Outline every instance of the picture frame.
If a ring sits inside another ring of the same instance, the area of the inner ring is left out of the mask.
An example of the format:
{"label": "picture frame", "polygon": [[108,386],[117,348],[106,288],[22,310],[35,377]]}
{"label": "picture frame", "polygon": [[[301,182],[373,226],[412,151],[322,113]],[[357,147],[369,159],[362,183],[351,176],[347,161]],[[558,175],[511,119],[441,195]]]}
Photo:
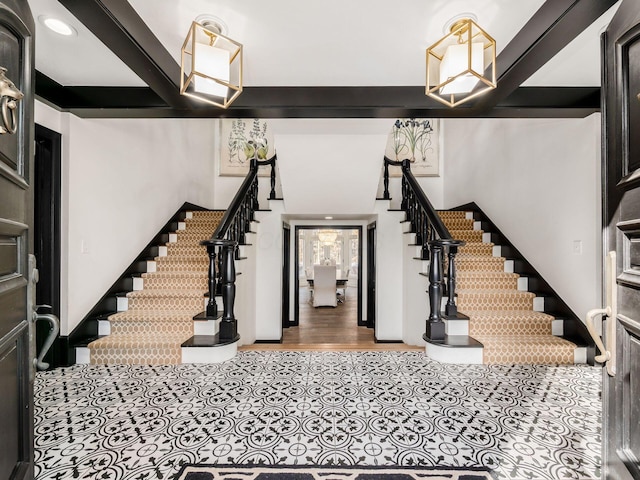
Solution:
{"label": "picture frame", "polygon": [[[250,161],[253,157],[260,161],[270,159],[275,153],[273,136],[266,120],[254,118],[242,119],[220,119],[220,153],[219,176],[245,176],[249,173]],[[258,176],[269,176],[271,170],[267,168],[261,168]]]}
{"label": "picture frame", "polygon": [[[440,124],[438,119],[426,119],[407,118],[396,120],[389,134],[385,151],[385,157],[398,162],[408,158],[411,163],[411,171],[414,176],[439,176],[440,152]],[[390,177],[401,177],[401,167],[390,167],[389,172]]]}

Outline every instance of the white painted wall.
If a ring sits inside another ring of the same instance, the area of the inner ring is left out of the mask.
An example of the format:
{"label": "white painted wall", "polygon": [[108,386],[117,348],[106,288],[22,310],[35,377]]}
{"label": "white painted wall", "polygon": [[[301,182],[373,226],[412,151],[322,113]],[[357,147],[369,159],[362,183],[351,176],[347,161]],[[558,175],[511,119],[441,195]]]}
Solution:
{"label": "white painted wall", "polygon": [[255,337],[261,340],[280,340],[282,335],[282,300],[283,226],[284,201],[275,200],[268,203],[270,211],[266,212],[257,212],[256,217],[260,223],[254,224],[253,227],[257,233],[253,238],[257,245],[255,249],[256,260]]}
{"label": "white painted wall", "polygon": [[403,234],[403,228],[401,222],[404,218],[403,212],[389,212],[390,203],[386,201],[377,201],[375,205],[376,221],[376,313],[375,336],[378,341],[397,341],[403,339],[403,291],[405,281],[403,255],[407,236]]}
{"label": "white painted wall", "polygon": [[[449,208],[475,201],[499,228],[543,276],[580,318],[590,309],[601,305],[601,271],[600,140],[600,114],[595,114],[585,119],[484,119],[446,120],[445,151],[445,206]],[[575,241],[582,242],[582,253],[574,253]]]}
{"label": "white painted wall", "polygon": [[61,333],[67,336],[150,240],[185,201],[210,208],[214,206],[212,188],[214,177],[214,133],[211,120],[191,119],[81,119],[67,113],[61,114],[36,101],[36,121],[63,134],[62,266]]}

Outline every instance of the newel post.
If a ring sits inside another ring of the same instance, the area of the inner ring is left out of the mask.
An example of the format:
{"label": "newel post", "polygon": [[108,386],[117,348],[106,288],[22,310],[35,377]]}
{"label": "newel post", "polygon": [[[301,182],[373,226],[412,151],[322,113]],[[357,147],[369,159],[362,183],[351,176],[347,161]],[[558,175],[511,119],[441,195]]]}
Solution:
{"label": "newel post", "polygon": [[426,328],[425,339],[432,340],[444,340],[445,334],[445,325],[442,319],[441,312],[441,304],[443,296],[443,242],[440,240],[429,241],[430,251],[429,280],[429,285],[428,292],[430,304],[430,314],[426,324]]}
{"label": "newel post", "polygon": [[223,258],[222,286],[221,290],[223,302],[223,316],[220,324],[219,335],[220,340],[235,340],[238,338],[237,327],[237,320],[234,314],[234,307],[236,291],[236,287],[235,282],[236,278],[235,261],[235,253],[238,243],[234,241],[221,240],[221,252]]}

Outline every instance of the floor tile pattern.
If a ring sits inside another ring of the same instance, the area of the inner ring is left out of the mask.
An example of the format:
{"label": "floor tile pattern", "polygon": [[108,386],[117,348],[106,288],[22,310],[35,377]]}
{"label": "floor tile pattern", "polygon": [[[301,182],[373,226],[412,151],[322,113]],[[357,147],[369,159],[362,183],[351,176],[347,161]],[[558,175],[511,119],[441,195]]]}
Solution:
{"label": "floor tile pattern", "polygon": [[37,374],[35,388],[36,480],[94,479],[107,480],[171,479],[184,463],[235,464],[439,466],[492,468],[497,479],[600,479],[601,451],[601,369],[587,366],[495,365],[446,365],[431,361],[421,352],[244,352],[227,362],[211,365],[79,365]]}

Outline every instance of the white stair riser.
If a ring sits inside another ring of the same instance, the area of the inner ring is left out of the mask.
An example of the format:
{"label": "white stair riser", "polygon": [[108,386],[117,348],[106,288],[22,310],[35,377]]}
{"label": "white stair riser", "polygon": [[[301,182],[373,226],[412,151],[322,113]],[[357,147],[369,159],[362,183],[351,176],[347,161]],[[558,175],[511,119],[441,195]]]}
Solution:
{"label": "white stair riser", "polygon": [[197,320],[199,321],[194,321],[194,335],[214,335],[219,332],[219,328],[220,320],[213,320],[201,321]]}
{"label": "white stair riser", "polygon": [[127,311],[128,309],[128,298],[126,297],[117,297],[117,310],[118,312]]}
{"label": "white stair riser", "polygon": [[77,347],[75,348],[76,358],[76,364],[89,364],[90,362],[90,351],[88,347]]}
{"label": "white stair riser", "polygon": [[139,291],[143,290],[144,286],[144,281],[142,277],[133,277],[133,280],[132,285],[133,291]]}
{"label": "white stair riser", "polygon": [[177,230],[186,230],[186,222],[178,222],[178,226]]}
{"label": "white stair riser", "polygon": [[147,273],[153,273],[157,271],[157,266],[156,261],[150,260],[146,262],[147,264]]}
{"label": "white stair riser", "polygon": [[491,233],[486,233],[485,231],[482,236],[482,242],[485,243],[492,243],[491,240]]}
{"label": "white stair riser", "polygon": [[537,312],[544,312],[544,297],[535,297],[533,300],[533,310]]}
{"label": "white stair riser", "polygon": [[168,249],[167,246],[159,246],[158,249],[158,255],[156,256],[162,257],[166,257],[168,253]]}
{"label": "white stair riser", "polygon": [[186,212],[185,218],[190,219],[194,218],[193,217],[193,212]]}
{"label": "white stair riser", "polygon": [[505,260],[504,263],[504,272],[510,273],[514,273],[514,261],[512,260]]}
{"label": "white stair riser", "polygon": [[481,222],[479,221],[474,221],[473,226],[473,230],[478,231],[478,230],[482,230]]}
{"label": "white stair riser", "polygon": [[170,233],[169,236],[169,243],[176,243],[178,239],[178,235],[175,233]]}
{"label": "white stair riser", "polygon": [[556,319],[552,321],[552,334],[555,336],[562,336],[564,333],[564,321],[560,319]]}
{"label": "white stair riser", "polygon": [[469,220],[474,218],[474,216],[473,212],[467,211],[469,212],[465,212],[465,219]]}
{"label": "white stair riser", "polygon": [[502,247],[499,245],[494,245],[492,249],[492,256],[495,257],[501,257],[501,251]]}
{"label": "white stair riser", "polygon": [[587,348],[585,347],[577,347],[574,352],[574,364],[586,364],[587,362]]}
{"label": "white stair riser", "polygon": [[107,320],[99,320],[98,323],[98,335],[110,335],[111,333],[110,322]]}
{"label": "white stair riser", "polygon": [[517,289],[520,291],[528,291],[528,277],[519,277],[517,281]]}
{"label": "white stair riser", "polygon": [[468,335],[469,329],[468,324],[468,320],[449,320],[445,319],[445,333],[448,335]]}

